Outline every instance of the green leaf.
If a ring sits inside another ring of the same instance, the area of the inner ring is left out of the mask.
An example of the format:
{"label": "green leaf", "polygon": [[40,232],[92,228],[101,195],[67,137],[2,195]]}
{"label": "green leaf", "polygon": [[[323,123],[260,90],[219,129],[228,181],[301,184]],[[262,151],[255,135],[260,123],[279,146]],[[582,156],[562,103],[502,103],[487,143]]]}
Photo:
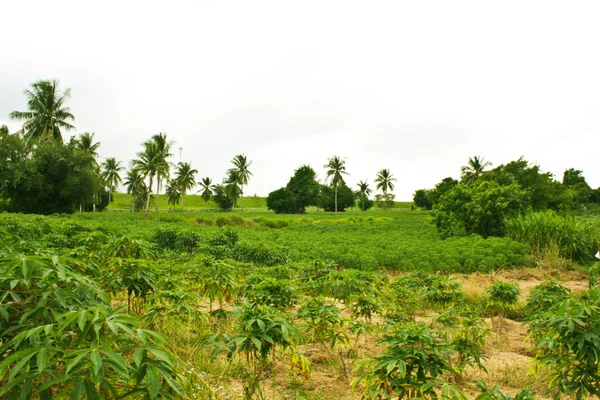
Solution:
{"label": "green leaf", "polygon": [[19,372],[37,352],[37,349],[27,349],[30,351],[26,351],[15,353],[17,355],[23,355],[20,353],[26,353],[21,360],[16,363],[13,367],[9,375],[9,381],[15,378]]}
{"label": "green leaf", "polygon": [[134,353],[134,361],[136,365],[136,366],[140,367],[141,364],[146,355],[146,349],[144,348],[137,348]]}
{"label": "green leaf", "polygon": [[150,398],[153,399],[157,397],[160,390],[160,382],[158,374],[156,372],[155,368],[151,366],[147,370],[146,376],[145,378],[146,382],[146,386],[149,391]]}
{"label": "green leaf", "polygon": [[102,367],[102,358],[95,349],[90,353],[90,359],[92,363],[93,367],[93,370],[95,375],[99,374],[100,370]]}
{"label": "green leaf", "polygon": [[[67,364],[66,369],[66,373],[69,374],[69,373],[76,364],[80,362],[81,359],[87,355],[90,351],[90,350],[85,349],[87,350],[82,350]],[[73,352],[71,355],[74,354]]]}
{"label": "green leaf", "polygon": [[36,358],[36,362],[39,373],[40,378],[41,377],[44,371],[46,366],[47,354],[47,348],[42,348],[38,353]]}
{"label": "green leaf", "polygon": [[84,381],[79,381],[75,387],[73,391],[73,393],[71,397],[72,400],[79,400],[83,398],[83,395],[85,391],[85,388]]}
{"label": "green leaf", "polygon": [[173,361],[171,356],[165,351],[154,348],[148,348],[149,352],[161,360],[165,362],[170,365]]}

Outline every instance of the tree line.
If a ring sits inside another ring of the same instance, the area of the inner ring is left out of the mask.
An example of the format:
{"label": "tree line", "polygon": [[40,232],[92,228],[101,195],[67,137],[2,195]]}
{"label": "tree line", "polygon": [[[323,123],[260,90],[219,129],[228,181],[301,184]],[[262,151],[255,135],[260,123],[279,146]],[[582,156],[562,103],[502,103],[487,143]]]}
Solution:
{"label": "tree line", "polygon": [[[144,210],[145,217],[149,214],[151,198],[163,189],[168,203],[174,205],[181,203],[181,210],[185,210],[185,197],[198,185],[201,197],[207,202],[212,198],[220,209],[234,209],[253,175],[250,169],[252,162],[243,154],[236,155],[221,184],[213,184],[212,178],[204,177],[197,181],[198,170],[193,168],[190,162],[171,163],[173,143],[164,133],[156,134],[142,144],[142,150],[137,153],[128,170],[112,156],[100,164],[97,159],[100,142],[94,142],[94,133],[83,133],[64,143],[63,132],[73,130],[75,117],[66,103],[70,96],[70,89],[60,91],[57,80],[43,80],[34,83],[24,93],[27,99],[28,111],[12,111],[10,118],[24,121],[20,131],[10,134],[6,126],[0,127],[0,208],[8,211],[34,213],[69,213],[78,210],[101,210],[113,201],[113,194],[122,184],[131,196],[131,211]],[[316,180],[316,172],[310,166],[302,166],[297,170],[287,186],[269,194],[268,207],[279,213],[305,212],[306,207],[313,205],[335,213],[357,205],[364,211],[374,206],[369,197],[373,192],[366,181],[360,181],[357,190],[350,190],[343,178],[347,174],[345,160],[338,156],[332,156],[324,167],[326,172],[325,185]],[[383,169],[375,176],[376,189],[382,191],[375,198],[385,209],[393,204],[395,179],[388,169]],[[158,211],[158,195],[154,196],[156,211]]]}
{"label": "tree line", "polygon": [[470,157],[467,165],[462,167],[460,181],[449,177],[443,179],[433,189],[422,189],[415,191],[413,198],[414,206],[433,211],[433,220],[440,232],[446,236],[476,233],[485,236],[503,236],[506,232],[505,222],[511,218],[525,215],[528,211],[535,212],[549,210],[562,214],[587,208],[592,204],[600,204],[600,188],[594,190],[587,183],[582,171],[571,168],[566,170],[561,181],[556,181],[551,173],[542,171],[538,165],[533,165],[523,158],[489,169],[492,165],[480,156]]}

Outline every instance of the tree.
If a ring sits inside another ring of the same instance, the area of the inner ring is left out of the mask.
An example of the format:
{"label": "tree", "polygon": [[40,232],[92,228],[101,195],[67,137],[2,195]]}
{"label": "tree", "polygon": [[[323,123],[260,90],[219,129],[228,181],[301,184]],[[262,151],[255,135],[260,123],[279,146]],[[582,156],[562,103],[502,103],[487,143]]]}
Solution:
{"label": "tree", "polygon": [[152,137],[151,141],[155,143],[157,152],[156,169],[156,188],[155,211],[158,212],[158,204],[161,185],[161,179],[164,177],[169,178],[170,168],[171,164],[167,161],[173,154],[169,151],[171,151],[172,142],[168,142],[167,139],[166,134],[162,133],[158,133]]}
{"label": "tree", "polygon": [[61,132],[61,129],[70,130],[75,128],[68,121],[72,121],[75,119],[69,108],[63,105],[70,96],[70,88],[61,93],[58,89],[58,80],[41,80],[32,84],[31,90],[27,89],[24,93],[28,100],[28,112],[13,111],[10,115],[10,119],[25,120],[23,127],[24,133],[28,139],[36,139],[46,137],[50,137],[60,142],[63,140]]}
{"label": "tree", "polygon": [[24,140],[16,135],[3,135],[0,139],[0,192],[4,202],[0,205],[8,211],[17,212],[46,214],[53,213],[73,213],[80,204],[86,207],[95,205],[95,197],[101,188],[101,179],[96,169],[90,162],[90,154],[77,149],[73,145],[51,140],[40,141],[28,152],[28,147]]}
{"label": "tree", "polygon": [[224,179],[223,184],[226,196],[229,198],[232,204],[232,208],[235,208],[236,203],[238,198],[242,195],[242,178],[239,170],[235,169],[230,169],[226,178]]}
{"label": "tree", "polygon": [[116,189],[119,184],[122,183],[122,179],[120,176],[119,171],[123,171],[123,167],[121,165],[121,161],[117,162],[115,158],[107,158],[104,163],[101,164],[102,169],[101,176],[109,190],[109,205],[112,200],[112,194]]}
{"label": "tree", "polygon": [[505,220],[523,214],[530,209],[530,197],[528,192],[524,190],[516,182],[509,185],[501,185],[494,181],[479,180],[471,185],[461,184],[456,186],[439,199],[433,213],[433,220],[439,232],[445,235],[478,234],[484,237],[493,236],[503,236],[505,232]]}
{"label": "tree", "polygon": [[[138,169],[133,168],[132,170],[128,171],[126,179],[124,183],[126,187],[127,193],[132,196],[132,206],[131,210],[132,212],[136,209],[136,205],[143,201],[148,194],[148,189],[144,181],[144,177]],[[138,209],[143,207],[141,205]]]}
{"label": "tree", "polygon": [[357,185],[359,189],[355,191],[355,195],[359,197],[362,211],[365,211],[366,201],[368,200],[368,196],[372,193],[372,190],[370,189],[367,181],[360,181]]}
{"label": "tree", "polygon": [[335,193],[335,213],[337,213],[338,193],[338,187],[345,184],[343,176],[348,174],[345,170],[345,160],[343,160],[338,156],[333,156],[328,161],[328,163],[323,167],[326,168],[326,181],[330,181],[334,189]]}
{"label": "tree", "polygon": [[201,186],[200,192],[201,196],[204,200],[206,204],[208,201],[213,194],[214,186],[212,183],[212,179],[210,177],[206,177],[201,179],[201,181],[197,183]]}
{"label": "tree", "polygon": [[248,184],[250,176],[253,176],[249,169],[253,161],[248,161],[246,156],[243,154],[239,154],[234,157],[232,161],[234,168],[230,171],[234,170],[237,171],[238,183],[240,187],[240,192],[239,196],[241,197],[243,195],[243,191],[244,185]]}
{"label": "tree", "polygon": [[[149,205],[152,188],[153,180],[162,164],[162,151],[155,141],[151,140],[143,143],[144,151],[137,153],[138,159],[133,160],[133,167],[144,179],[148,176],[149,182],[147,188],[148,188],[145,209],[145,217],[147,218],[149,211]],[[158,184],[157,189],[158,191]]]}
{"label": "tree", "polygon": [[181,210],[184,211],[184,206],[185,196],[188,190],[194,187],[196,183],[195,176],[198,172],[196,169],[192,169],[191,163],[180,162],[177,166],[175,182],[179,192],[181,193],[181,198],[182,206]]}
{"label": "tree", "polygon": [[461,167],[461,181],[468,184],[476,181],[483,172],[485,168],[492,165],[490,162],[484,161],[484,158],[480,156],[469,157],[468,165]]}
{"label": "tree", "polygon": [[168,204],[173,206],[177,205],[182,197],[182,193],[180,192],[178,182],[175,180],[169,180],[166,186],[165,191],[165,195]]}
{"label": "tree", "polygon": [[420,190],[416,190],[413,196],[413,202],[415,206],[426,209],[427,210],[431,210],[434,203],[430,200],[429,195],[432,191],[425,189],[418,189]]}
{"label": "tree", "polygon": [[434,206],[441,196],[442,196],[458,184],[458,180],[448,177],[438,183],[433,189],[428,192],[428,198]]}
{"label": "tree", "polygon": [[98,155],[97,150],[101,143],[99,142],[94,143],[94,137],[95,133],[90,133],[92,134],[86,132],[79,135],[79,136],[76,140],[76,148],[77,148],[88,153],[95,159]]}
{"label": "tree", "polygon": [[336,209],[343,212],[346,208],[354,206],[355,202],[354,192],[344,183],[340,185],[337,191],[337,198],[334,190],[331,186],[325,185],[321,185],[321,190],[318,199],[318,206],[322,208],[326,211],[335,211]]}
{"label": "tree", "polygon": [[375,181],[377,184],[375,189],[382,190],[384,199],[384,207],[387,207],[390,200],[388,196],[388,190],[393,191],[394,189],[394,184],[393,184],[396,180],[390,172],[389,169],[382,169],[377,173]]}
{"label": "tree", "polygon": [[303,165],[297,169],[291,178],[286,187],[282,188],[270,193],[267,199],[267,207],[277,213],[304,213],[307,206],[313,205],[317,205],[320,188],[320,184],[316,180],[316,173],[309,165]]}
{"label": "tree", "polygon": [[574,202],[577,204],[589,203],[592,199],[594,192],[591,188],[586,181],[582,171],[571,168],[566,170],[563,175],[563,180],[562,182],[564,186],[568,187],[573,197]]}

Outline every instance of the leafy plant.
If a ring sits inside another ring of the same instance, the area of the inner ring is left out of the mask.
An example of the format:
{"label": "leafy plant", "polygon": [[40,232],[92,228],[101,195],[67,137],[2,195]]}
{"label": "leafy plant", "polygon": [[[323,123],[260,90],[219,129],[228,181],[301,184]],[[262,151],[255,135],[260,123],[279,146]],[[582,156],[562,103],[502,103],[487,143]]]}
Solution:
{"label": "leafy plant", "polygon": [[495,281],[486,289],[487,295],[483,300],[487,311],[493,314],[499,314],[504,316],[511,307],[517,303],[521,291],[519,287],[516,283],[511,283],[499,281]]}
{"label": "leafy plant", "polygon": [[73,271],[68,265],[71,260],[54,256],[30,256],[3,252],[0,256],[0,370],[0,397],[12,399],[37,397],[41,398],[64,397],[96,399],[109,397],[122,398],[136,393],[150,399],[186,396],[182,379],[176,372],[176,362],[173,356],[157,346],[163,340],[157,333],[139,328],[138,320],[123,312],[123,308],[113,309],[109,304],[109,298],[93,281]]}
{"label": "leafy plant", "polygon": [[441,277],[437,277],[426,287],[424,297],[428,303],[437,306],[446,306],[450,304],[455,304],[461,302],[464,298],[464,293],[462,290],[462,284],[455,279],[449,276],[445,276]]}

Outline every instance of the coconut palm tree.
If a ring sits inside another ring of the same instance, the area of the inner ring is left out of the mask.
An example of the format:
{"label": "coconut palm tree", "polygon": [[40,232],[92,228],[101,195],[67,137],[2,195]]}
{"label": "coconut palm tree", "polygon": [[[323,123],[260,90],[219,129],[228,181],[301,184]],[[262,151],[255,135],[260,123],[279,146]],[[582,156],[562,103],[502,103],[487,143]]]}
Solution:
{"label": "coconut palm tree", "polygon": [[179,200],[181,199],[181,194],[180,189],[177,181],[175,180],[170,180],[169,182],[168,180],[165,190],[165,196],[167,200],[168,204],[170,204],[174,205],[179,204]]}
{"label": "coconut palm tree", "polygon": [[206,204],[210,198],[213,194],[214,190],[214,186],[212,183],[212,179],[209,177],[204,177],[206,178],[202,178],[200,182],[198,182],[201,188],[199,192],[200,194],[201,192],[201,196],[205,201]]}
{"label": "coconut palm tree", "polygon": [[126,179],[124,183],[128,194],[132,195],[132,200],[131,202],[132,206],[131,211],[133,212],[135,208],[135,201],[138,196],[142,196],[147,195],[147,187],[144,181],[144,177],[139,171],[135,169],[128,171]]}
{"label": "coconut palm tree", "polygon": [[469,157],[468,166],[461,166],[461,180],[465,183],[471,183],[477,180],[482,173],[483,173],[485,168],[492,165],[490,162],[485,161],[483,157],[479,156]]}
{"label": "coconut palm tree", "polygon": [[388,194],[388,190],[392,191],[394,190],[394,186],[393,182],[396,180],[390,172],[389,169],[382,169],[377,173],[375,181],[377,184],[375,189],[382,190],[384,199],[384,207],[386,207],[389,201]]}
{"label": "coconut palm tree", "polygon": [[80,150],[84,151],[90,154],[95,159],[98,155],[97,150],[101,143],[99,142],[94,143],[94,137],[95,133],[91,133],[86,132],[79,135],[78,139],[76,141],[75,147]]}
{"label": "coconut palm tree", "polygon": [[239,196],[241,197],[243,195],[243,191],[244,185],[247,185],[251,176],[253,176],[249,169],[253,161],[248,161],[246,156],[243,154],[239,154],[234,157],[232,161],[234,168],[228,171],[228,173],[233,170],[237,171],[238,181],[240,188],[240,192]]}
{"label": "coconut palm tree", "polygon": [[120,176],[119,171],[123,170],[123,167],[121,165],[121,161],[117,162],[115,158],[107,158],[103,164],[102,162],[102,169],[101,176],[109,190],[109,206],[112,199],[112,194],[116,189],[119,183],[122,183],[122,179]]}
{"label": "coconut palm tree", "polygon": [[[162,157],[163,151],[153,139],[144,143],[144,151],[137,153],[138,159],[133,159],[133,168],[145,179],[147,176],[149,180],[147,197],[145,209],[145,217],[146,219],[149,211],[149,204],[152,191],[153,178],[156,176],[159,170],[163,165],[164,158]],[[158,191],[158,184],[157,189]]]}
{"label": "coconut palm tree", "polygon": [[66,89],[61,93],[58,89],[58,80],[42,80],[36,82],[31,85],[31,90],[27,89],[24,93],[28,100],[28,111],[23,112],[19,111],[14,111],[10,113],[10,118],[20,120],[24,120],[23,129],[24,135],[29,139],[35,139],[45,137],[50,137],[60,142],[63,141],[61,129],[70,130],[75,128],[68,121],[74,121],[74,116],[69,108],[63,105],[70,96],[70,89]]}
{"label": "coconut palm tree", "polygon": [[372,192],[367,181],[360,181],[357,185],[359,189],[354,193],[361,198],[362,207],[362,211],[364,211],[365,203],[365,202],[368,197]]}
{"label": "coconut palm tree", "polygon": [[168,181],[171,165],[167,160],[172,156],[171,149],[173,142],[168,141],[165,133],[158,133],[151,138],[151,141],[155,143],[157,148],[158,154],[156,177],[156,188],[155,211],[158,212],[159,195],[161,186],[161,180],[165,177]]}
{"label": "coconut palm tree", "polygon": [[198,172],[197,170],[192,168],[190,163],[179,162],[177,166],[175,182],[178,190],[181,194],[181,198],[182,206],[181,210],[184,211],[184,206],[185,196],[188,190],[192,189],[196,185],[195,176]]}
{"label": "coconut palm tree", "polygon": [[225,193],[232,203],[232,208],[236,208],[235,207],[237,200],[242,194],[242,187],[240,174],[237,169],[229,169],[228,172],[228,176],[224,179],[223,184],[225,191]]}
{"label": "coconut palm tree", "polygon": [[343,177],[343,175],[349,175],[345,170],[345,160],[343,160],[338,156],[334,156],[328,159],[328,163],[324,167],[326,170],[326,180],[331,182],[335,192],[335,212],[337,215],[338,191],[339,186],[345,184]]}

